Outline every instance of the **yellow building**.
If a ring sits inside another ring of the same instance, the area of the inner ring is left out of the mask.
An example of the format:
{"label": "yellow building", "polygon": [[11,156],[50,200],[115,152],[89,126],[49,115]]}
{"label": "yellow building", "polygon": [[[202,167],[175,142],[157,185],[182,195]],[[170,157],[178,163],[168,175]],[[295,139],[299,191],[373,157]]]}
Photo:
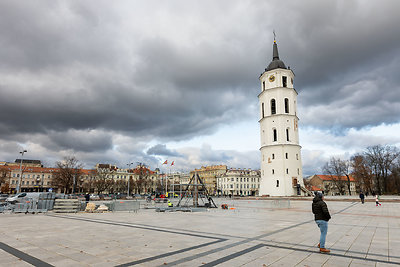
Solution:
{"label": "yellow building", "polygon": [[214,165],[210,166],[203,166],[199,169],[195,169],[195,170],[190,172],[190,177],[192,177],[196,172],[205,184],[209,194],[214,195],[218,194],[217,193],[217,180],[216,178],[226,173],[227,169],[227,165]]}

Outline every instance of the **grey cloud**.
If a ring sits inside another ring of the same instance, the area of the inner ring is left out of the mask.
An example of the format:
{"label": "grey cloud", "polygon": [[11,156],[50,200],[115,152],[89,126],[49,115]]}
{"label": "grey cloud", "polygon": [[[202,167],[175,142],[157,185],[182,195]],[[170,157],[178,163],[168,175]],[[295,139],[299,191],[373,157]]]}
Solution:
{"label": "grey cloud", "polygon": [[164,144],[158,144],[152,147],[147,150],[147,155],[153,155],[158,156],[156,155],[163,156],[168,156],[181,157],[182,155],[173,150],[168,149],[166,145]]}
{"label": "grey cloud", "polygon": [[[40,135],[49,137],[35,139],[36,145],[55,152],[73,150],[92,163],[95,151],[105,151],[113,155],[102,155],[104,160],[127,161],[128,157],[148,160],[157,164],[156,152],[163,147],[130,146],[122,148],[113,154],[119,136],[150,141],[155,139],[165,144],[172,140],[177,141],[214,133],[223,125],[253,119],[258,112],[259,75],[272,59],[272,28],[276,29],[280,55],[286,65],[290,65],[296,74],[295,85],[298,91],[299,115],[302,126],[328,129],[339,132],[386,123],[397,123],[400,98],[399,90],[400,76],[396,74],[400,66],[400,18],[397,14],[400,4],[397,0],[363,3],[356,1],[323,2],[319,1],[291,1],[282,5],[279,0],[266,3],[235,1],[176,2],[172,4],[124,2],[117,6],[110,5],[108,1],[98,1],[94,4],[78,1],[45,1],[33,4],[2,0],[0,7],[0,137],[6,142],[33,142],[32,136]],[[206,150],[199,154],[198,162],[235,162],[234,152],[210,152]],[[103,132],[99,136],[92,131]]]}
{"label": "grey cloud", "polygon": [[99,152],[108,150],[112,148],[112,139],[110,134],[100,132],[92,131],[80,131],[70,130],[66,132],[52,132],[47,134],[48,139],[49,142],[44,141],[43,144],[48,148],[55,150],[60,149],[58,150],[71,149],[74,151],[89,152]]}

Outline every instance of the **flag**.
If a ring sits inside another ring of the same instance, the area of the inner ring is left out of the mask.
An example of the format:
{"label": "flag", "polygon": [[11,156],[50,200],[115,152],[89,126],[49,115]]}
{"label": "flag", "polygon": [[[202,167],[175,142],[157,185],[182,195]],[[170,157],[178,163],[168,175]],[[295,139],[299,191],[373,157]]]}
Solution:
{"label": "flag", "polygon": [[168,163],[166,159],[165,162],[162,164],[167,164]]}
{"label": "flag", "polygon": [[172,161],[171,166],[174,165],[174,161]]}

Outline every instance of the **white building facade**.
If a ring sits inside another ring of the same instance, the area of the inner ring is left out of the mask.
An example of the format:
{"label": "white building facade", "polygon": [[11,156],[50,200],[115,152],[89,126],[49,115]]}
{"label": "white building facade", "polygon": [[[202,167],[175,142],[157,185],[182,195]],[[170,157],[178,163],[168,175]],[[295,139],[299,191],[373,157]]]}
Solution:
{"label": "white building facade", "polygon": [[258,195],[259,188],[260,184],[260,171],[256,170],[246,169],[228,169],[225,173],[220,175],[216,177],[218,192],[219,195],[228,196],[251,196]]}
{"label": "white building facade", "polygon": [[297,93],[293,86],[294,78],[294,74],[279,58],[278,50],[276,42],[274,40],[273,49],[273,59],[264,72],[260,75],[261,89],[261,93],[258,95],[260,107],[260,114],[261,156],[261,178],[259,195],[278,196],[291,196],[303,194],[304,185],[302,176],[301,147],[299,141],[297,107]]}

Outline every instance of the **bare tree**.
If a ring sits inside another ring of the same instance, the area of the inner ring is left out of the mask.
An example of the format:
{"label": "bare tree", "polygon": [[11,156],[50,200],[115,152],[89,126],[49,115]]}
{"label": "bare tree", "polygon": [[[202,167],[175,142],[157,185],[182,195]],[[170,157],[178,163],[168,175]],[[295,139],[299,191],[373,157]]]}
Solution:
{"label": "bare tree", "polygon": [[82,174],[82,164],[73,156],[65,157],[63,161],[57,162],[56,163],[58,170],[54,173],[52,181],[52,185],[57,187],[59,189],[64,193],[68,193],[72,192],[76,188],[80,188],[82,182],[81,178]]}
{"label": "bare tree", "polygon": [[134,182],[135,189],[136,193],[141,194],[141,193],[146,191],[146,188],[148,184],[148,179],[151,173],[150,169],[144,164],[139,162],[138,161],[138,165],[132,171],[137,177],[137,178]]}
{"label": "bare tree", "polygon": [[378,145],[372,146],[367,148],[367,149],[364,153],[373,173],[375,177],[375,187],[378,194],[380,194],[388,192],[388,177],[391,173],[391,168],[396,159],[400,156],[400,152],[396,147],[392,146],[387,146]]}
{"label": "bare tree", "polygon": [[343,195],[345,191],[346,184],[346,180],[341,177],[346,176],[346,172],[347,166],[345,161],[340,160],[340,158],[331,157],[329,162],[326,163],[323,168],[323,172],[330,177],[333,183],[333,184],[339,192],[340,195]]}
{"label": "bare tree", "polygon": [[94,186],[96,178],[97,172],[96,170],[89,170],[89,172],[87,178],[83,183],[82,188],[83,188],[85,192],[89,193],[93,193],[94,191]]}
{"label": "bare tree", "polygon": [[119,193],[123,193],[127,191],[127,182],[123,180],[117,180],[114,185],[114,187],[115,191]]}
{"label": "bare tree", "polygon": [[102,169],[97,169],[97,174],[94,182],[94,186],[99,194],[104,192],[105,191],[110,189],[113,187],[114,183],[113,179],[108,177],[110,174],[110,170],[105,168],[100,168]]}
{"label": "bare tree", "polygon": [[9,182],[8,182],[10,178],[11,174],[11,170],[6,166],[0,166],[0,192],[4,193],[7,192],[8,194],[9,190]]}
{"label": "bare tree", "polygon": [[355,179],[360,190],[360,191],[373,193],[373,180],[374,176],[372,171],[367,161],[365,156],[361,154],[355,154],[351,159],[352,174]]}
{"label": "bare tree", "polygon": [[390,193],[395,193],[399,194],[400,192],[400,156],[395,163],[393,165],[391,169],[391,173],[389,177],[390,181],[390,186],[388,187],[392,188],[392,192]]}

